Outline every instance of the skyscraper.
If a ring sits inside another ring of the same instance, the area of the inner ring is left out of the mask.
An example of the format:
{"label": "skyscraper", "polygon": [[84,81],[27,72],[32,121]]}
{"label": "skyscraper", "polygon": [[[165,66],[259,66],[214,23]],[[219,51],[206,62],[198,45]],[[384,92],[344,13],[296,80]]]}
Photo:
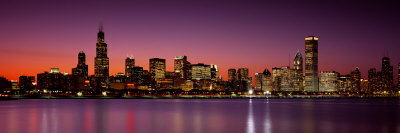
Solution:
{"label": "skyscraper", "polygon": [[385,92],[386,91],[392,91],[393,79],[393,66],[390,65],[390,58],[388,57],[383,57],[382,60],[382,71],[381,69],[382,75],[382,79],[381,79],[383,83],[382,85]]}
{"label": "skyscraper", "polygon": [[240,68],[238,69],[237,78],[239,80],[248,80],[248,68]]}
{"label": "skyscraper", "polygon": [[20,76],[19,79],[19,88],[22,90],[32,90],[36,87],[34,85],[35,81],[35,77],[33,76]]}
{"label": "skyscraper", "polygon": [[305,83],[304,87],[305,86],[304,90],[306,91],[313,92],[317,92],[318,90],[318,46],[318,38],[313,36],[310,36],[305,38],[305,55],[306,53],[305,62]]}
{"label": "skyscraper", "polygon": [[192,67],[192,79],[195,80],[210,80],[211,78],[211,66],[209,65],[207,65],[200,63],[196,64],[193,64]]}
{"label": "skyscraper", "polygon": [[218,79],[219,75],[219,71],[217,65],[213,64],[211,64],[210,68],[211,66],[210,72],[211,70],[211,78],[214,82],[215,81]]}
{"label": "skyscraper", "polygon": [[152,80],[156,80],[160,79],[165,78],[166,68],[166,66],[165,59],[155,58],[151,58],[149,64],[149,73],[151,74],[152,78]]}
{"label": "skyscraper", "polygon": [[97,89],[102,88],[108,88],[109,69],[109,59],[107,55],[107,45],[104,40],[104,34],[102,24],[99,29],[96,46],[96,51],[95,64],[95,75],[94,75],[96,79],[96,87]]}
{"label": "skyscraper", "polygon": [[263,73],[255,73],[255,90],[264,91],[272,91],[271,86],[271,74],[266,68]]}
{"label": "skyscraper", "polygon": [[176,56],[174,59],[174,71],[177,77],[184,79],[190,79],[191,75],[189,75],[189,72],[191,68],[189,67],[191,66],[189,62],[187,60],[187,56]]}
{"label": "skyscraper", "polygon": [[400,87],[400,62],[398,65],[398,90]]}
{"label": "skyscraper", "polygon": [[135,67],[135,61],[133,57],[127,57],[125,61],[125,75],[127,78],[127,80],[131,80],[132,74],[132,68]]}
{"label": "skyscraper", "polygon": [[350,91],[356,92],[360,92],[361,87],[361,83],[360,81],[361,77],[361,73],[357,67],[355,70],[351,72],[352,82],[352,90]]}
{"label": "skyscraper", "polygon": [[251,81],[252,79],[248,77],[249,72],[248,68],[239,68],[237,73],[237,77],[239,90],[243,91],[251,89]]}
{"label": "skyscraper", "polygon": [[233,83],[237,80],[236,69],[232,68],[230,69],[228,69],[228,81],[229,83]]}
{"label": "skyscraper", "polygon": [[85,87],[85,80],[87,80],[88,76],[88,65],[86,63],[86,57],[84,52],[82,51],[80,51],[78,55],[78,62],[77,67],[72,69],[72,84],[74,89],[84,89]]}
{"label": "skyscraper", "polygon": [[304,89],[303,84],[303,59],[301,53],[298,51],[296,54],[295,58],[294,59],[294,66],[293,64],[294,70],[294,90],[297,91],[302,91]]}

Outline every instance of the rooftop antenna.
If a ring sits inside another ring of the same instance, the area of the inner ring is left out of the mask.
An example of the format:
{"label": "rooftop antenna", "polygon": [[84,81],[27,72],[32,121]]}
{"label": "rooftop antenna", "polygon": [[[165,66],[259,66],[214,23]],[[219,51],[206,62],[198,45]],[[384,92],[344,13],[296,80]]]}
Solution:
{"label": "rooftop antenna", "polygon": [[103,30],[103,26],[102,22],[100,22],[99,27],[99,31],[102,32]]}
{"label": "rooftop antenna", "polygon": [[289,64],[288,68],[290,68],[290,51],[289,53],[289,57],[288,62],[289,60]]}

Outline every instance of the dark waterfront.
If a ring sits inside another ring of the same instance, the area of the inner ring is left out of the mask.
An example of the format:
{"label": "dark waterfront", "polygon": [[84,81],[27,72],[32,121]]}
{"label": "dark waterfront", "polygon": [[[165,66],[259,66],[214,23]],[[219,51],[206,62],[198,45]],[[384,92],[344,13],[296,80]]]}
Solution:
{"label": "dark waterfront", "polygon": [[195,133],[218,133],[245,132],[249,133],[262,132],[288,132],[292,133],[301,132],[313,133],[360,132],[378,133],[383,132],[400,132],[400,99],[394,99],[22,99],[18,100],[0,101],[0,126],[1,132],[8,133],[79,133],[107,133],[140,132]]}

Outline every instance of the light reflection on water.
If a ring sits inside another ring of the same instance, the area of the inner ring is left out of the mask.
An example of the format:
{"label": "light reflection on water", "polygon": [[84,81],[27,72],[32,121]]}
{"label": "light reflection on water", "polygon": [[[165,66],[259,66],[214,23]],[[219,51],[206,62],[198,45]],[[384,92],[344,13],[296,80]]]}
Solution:
{"label": "light reflection on water", "polygon": [[81,133],[114,133],[151,132],[184,133],[225,132],[232,133],[236,132],[240,133],[244,132],[251,133],[263,132],[267,133],[276,132],[298,132],[315,133],[322,132],[326,133],[343,132],[400,132],[400,100],[396,99],[30,99],[24,100],[0,101],[0,132],[9,133],[53,133],[57,132],[62,133],[68,133],[72,132]]}

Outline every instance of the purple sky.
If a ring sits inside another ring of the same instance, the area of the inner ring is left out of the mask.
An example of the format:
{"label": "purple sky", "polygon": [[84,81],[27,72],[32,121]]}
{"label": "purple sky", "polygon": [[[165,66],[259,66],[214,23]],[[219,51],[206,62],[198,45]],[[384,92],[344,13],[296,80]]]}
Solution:
{"label": "purple sky", "polygon": [[228,0],[224,1],[216,0],[191,0],[173,1],[169,0],[107,1],[92,0],[88,1],[80,0],[57,1],[49,0],[5,0],[0,3],[0,41],[1,45],[0,52],[0,75],[5,76],[9,79],[17,79],[19,75],[35,75],[44,71],[49,71],[49,67],[59,67],[61,71],[70,73],[72,67],[76,66],[78,52],[82,50],[86,52],[89,69],[89,75],[93,73],[96,37],[99,23],[104,23],[105,40],[108,45],[111,74],[124,71],[124,60],[127,55],[133,55],[136,60],[136,64],[148,69],[149,58],[157,57],[167,59],[167,70],[173,71],[173,56],[186,55],[191,63],[217,64],[225,81],[228,68],[249,67],[251,77],[256,72],[262,72],[264,68],[287,66],[293,59],[295,53],[300,50],[304,56],[304,37],[311,35],[319,37],[319,71],[327,71],[334,70],[344,74],[349,74],[355,67],[359,67],[365,79],[368,69],[375,66],[380,72],[381,66],[381,59],[386,49],[397,74],[397,65],[400,61],[400,55],[396,54],[400,46],[400,11],[399,4],[394,1],[324,1],[284,1]]}

